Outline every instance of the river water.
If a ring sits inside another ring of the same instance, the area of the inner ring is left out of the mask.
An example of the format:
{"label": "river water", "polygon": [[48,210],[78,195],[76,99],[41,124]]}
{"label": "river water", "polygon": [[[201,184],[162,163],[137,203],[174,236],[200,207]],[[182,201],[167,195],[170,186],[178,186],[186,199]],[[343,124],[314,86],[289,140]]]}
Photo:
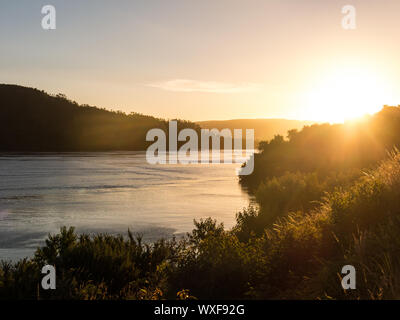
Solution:
{"label": "river water", "polygon": [[133,232],[143,235],[145,240],[152,241],[162,237],[167,238],[175,234],[179,236],[193,229],[193,219],[212,217],[223,223],[228,229],[234,225],[236,213],[248,205],[250,201],[246,192],[239,186],[236,170],[241,164],[151,165],[147,163],[144,152],[108,152],[106,153],[77,153],[14,155],[0,155],[0,260],[15,260],[32,255],[35,249],[42,244],[49,233],[56,233],[61,226],[75,226],[78,232],[96,233],[103,232],[114,234],[127,232],[128,228]]}

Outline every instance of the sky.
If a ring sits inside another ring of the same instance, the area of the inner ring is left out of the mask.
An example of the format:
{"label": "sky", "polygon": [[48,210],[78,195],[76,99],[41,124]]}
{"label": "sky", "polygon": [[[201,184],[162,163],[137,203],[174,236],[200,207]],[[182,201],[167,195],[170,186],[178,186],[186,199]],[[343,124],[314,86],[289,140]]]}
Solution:
{"label": "sky", "polygon": [[[116,1],[96,0],[45,0],[22,0],[14,1],[0,0],[0,83],[9,83],[38,88],[52,94],[62,93],[81,104],[88,104],[126,112],[138,112],[168,119],[207,120],[252,118],[280,118],[337,122],[366,113],[376,112],[384,105],[400,105],[400,1],[396,0],[259,0],[120,0]],[[43,30],[41,24],[42,18],[41,7],[51,4],[56,8],[56,30]],[[345,30],[342,26],[344,5],[353,5],[356,10],[356,30]]]}

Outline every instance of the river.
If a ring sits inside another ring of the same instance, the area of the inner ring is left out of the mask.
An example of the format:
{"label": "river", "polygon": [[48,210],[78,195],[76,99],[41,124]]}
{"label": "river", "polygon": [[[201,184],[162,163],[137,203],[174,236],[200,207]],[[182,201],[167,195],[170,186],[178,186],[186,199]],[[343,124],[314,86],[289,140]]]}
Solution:
{"label": "river", "polygon": [[249,204],[250,200],[246,192],[241,189],[235,171],[241,164],[151,165],[147,163],[144,152],[107,152],[100,153],[26,154],[13,154],[0,155],[0,260],[15,260],[32,255],[36,248],[42,244],[49,233],[56,233],[61,226],[75,226],[78,232],[97,233],[101,232],[113,234],[121,233],[126,234],[128,227],[133,233],[142,234],[145,240],[150,241],[175,235],[179,236],[193,229],[193,220],[210,217],[224,223],[227,229],[235,224],[235,214]]}

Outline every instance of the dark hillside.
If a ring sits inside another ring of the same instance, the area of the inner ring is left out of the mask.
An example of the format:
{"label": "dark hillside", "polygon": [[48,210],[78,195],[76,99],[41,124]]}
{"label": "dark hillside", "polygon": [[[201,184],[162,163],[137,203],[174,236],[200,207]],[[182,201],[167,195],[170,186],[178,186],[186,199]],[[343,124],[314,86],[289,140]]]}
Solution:
{"label": "dark hillside", "polygon": [[400,107],[393,107],[385,106],[379,113],[359,121],[334,125],[324,124],[307,126],[300,130],[289,130],[286,137],[277,134],[274,139],[259,143],[260,154],[255,155],[255,170],[251,176],[241,176],[241,183],[251,189],[257,188],[259,184],[267,179],[280,176],[288,172],[298,172],[309,173],[313,172],[324,175],[332,171],[337,172],[354,168],[359,169],[368,167],[384,157],[387,151],[400,146]]}
{"label": "dark hillside", "polygon": [[[43,91],[14,85],[0,85],[0,151],[101,151],[124,150],[145,150],[150,143],[145,140],[147,131],[153,128],[161,128],[167,132],[168,125],[167,121],[135,113],[128,115],[121,112],[114,112],[86,105],[80,105],[73,101],[68,100],[64,95],[51,96]],[[180,122],[180,126],[198,128],[195,124],[187,122]]]}

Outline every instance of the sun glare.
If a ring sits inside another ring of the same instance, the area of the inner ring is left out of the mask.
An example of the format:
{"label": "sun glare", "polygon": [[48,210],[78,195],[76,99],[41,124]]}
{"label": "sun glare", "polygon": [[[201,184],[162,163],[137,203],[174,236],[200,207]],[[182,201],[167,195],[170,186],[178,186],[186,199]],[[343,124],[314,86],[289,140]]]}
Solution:
{"label": "sun glare", "polygon": [[378,74],[365,70],[347,68],[334,71],[326,75],[321,77],[313,87],[306,95],[307,114],[309,119],[334,123],[341,122],[377,112],[382,108],[384,104],[388,104],[392,101],[390,87],[382,79]]}

